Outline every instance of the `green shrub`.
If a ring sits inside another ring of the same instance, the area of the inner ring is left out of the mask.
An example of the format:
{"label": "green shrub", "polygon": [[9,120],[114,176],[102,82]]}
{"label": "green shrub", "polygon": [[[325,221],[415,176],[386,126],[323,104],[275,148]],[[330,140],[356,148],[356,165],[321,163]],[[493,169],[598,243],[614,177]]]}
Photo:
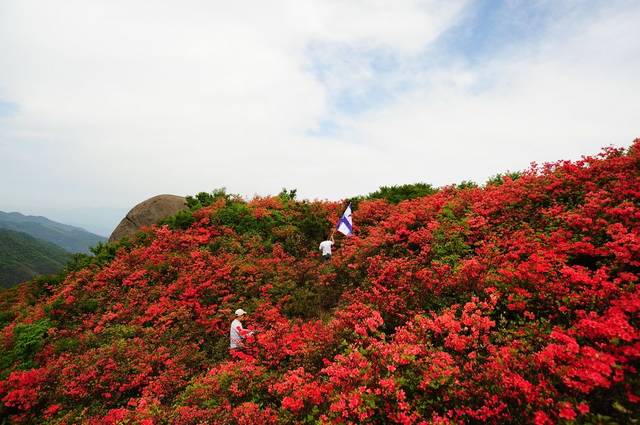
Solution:
{"label": "green shrub", "polygon": [[377,191],[372,193],[367,196],[367,199],[384,199],[391,203],[398,203],[404,200],[412,199],[430,195],[438,191],[430,185],[425,183],[414,183],[416,184],[411,184],[388,186],[382,186]]}
{"label": "green shrub", "polygon": [[261,227],[265,227],[265,223],[259,224],[257,219],[253,215],[247,204],[243,202],[231,201],[226,207],[222,208],[215,212],[212,218],[212,223],[227,226],[233,228],[238,234],[249,233],[259,233]]}
{"label": "green shrub", "polygon": [[469,181],[465,180],[455,186],[458,189],[466,189],[477,188],[479,187],[478,184],[473,181]]}
{"label": "green shrub", "polygon": [[18,357],[27,358],[33,355],[42,347],[46,333],[51,326],[51,322],[47,319],[42,319],[31,324],[18,324],[14,330],[14,337],[15,341],[14,346],[14,351]]}
{"label": "green shrub", "polygon": [[51,328],[51,322],[46,318],[30,324],[18,324],[15,328],[13,334],[14,343],[11,350],[7,350],[2,354],[0,354],[0,368],[4,372],[17,362],[19,367],[26,369],[33,367],[33,357],[42,347],[44,343],[48,329]]}
{"label": "green shrub", "polygon": [[92,299],[82,299],[77,302],[77,306],[78,310],[82,313],[92,313],[98,310],[99,304],[98,300]]}
{"label": "green shrub", "polygon": [[297,195],[297,189],[288,190],[284,187],[281,192],[277,195],[282,201],[286,202],[295,200]]}
{"label": "green shrub", "polygon": [[54,343],[54,349],[56,353],[69,352],[76,352],[80,346],[80,342],[78,338],[74,337],[64,338],[60,339]]}
{"label": "green shrub", "polygon": [[195,221],[195,219],[191,210],[183,210],[172,216],[164,219],[159,222],[160,225],[168,225],[170,229],[175,230],[180,229],[184,230],[190,227]]}
{"label": "green shrub", "polygon": [[119,248],[124,247],[132,247],[128,240],[125,238],[117,242],[108,243],[104,243],[100,242],[94,247],[90,248],[90,251],[94,254],[93,263],[98,265],[102,265],[106,264],[115,258],[115,256]]}
{"label": "green shrub", "polygon": [[202,348],[207,354],[207,358],[211,361],[216,363],[224,360],[229,357],[229,339],[228,335],[217,335],[213,334],[208,338],[204,341]]}
{"label": "green shrub", "polygon": [[504,173],[500,173],[493,176],[488,179],[485,186],[499,186],[503,184],[506,176],[507,177],[512,180],[516,180],[522,176],[522,172],[508,172]]}
{"label": "green shrub", "polygon": [[306,318],[317,317],[319,313],[320,301],[320,294],[309,287],[299,287],[291,290],[291,296],[287,302],[283,305],[282,310],[285,315],[289,317],[297,317]]}
{"label": "green shrub", "polygon": [[187,196],[186,199],[187,205],[190,211],[195,211],[203,207],[209,206],[218,199],[223,198],[229,200],[231,196],[226,193],[226,189],[224,188],[215,189],[210,193],[205,192],[201,192],[192,197],[193,196]]}
{"label": "green shrub", "polygon": [[15,319],[16,315],[14,312],[10,311],[0,311],[0,329],[2,328]]}
{"label": "green shrub", "polygon": [[467,243],[465,231],[459,229],[460,225],[465,230],[467,226],[464,217],[458,217],[451,208],[445,206],[442,210],[438,217],[440,225],[433,233],[433,240],[431,246],[431,251],[433,255],[432,260],[440,262],[455,267],[461,259],[471,254],[472,250]]}
{"label": "green shrub", "polygon": [[93,263],[94,257],[86,254],[78,253],[74,254],[65,267],[64,272],[65,275],[69,273],[81,270]]}
{"label": "green shrub", "polygon": [[303,219],[297,224],[304,237],[311,241],[322,241],[326,236],[327,230],[331,228],[332,223],[328,221],[325,217],[313,213],[310,208],[306,208],[304,212]]}
{"label": "green shrub", "polygon": [[290,292],[292,296],[283,304],[282,311],[288,318],[297,317],[305,319],[318,318],[322,317],[324,313],[337,305],[340,296],[342,292],[338,288],[325,286],[316,286],[310,285],[293,288]]}
{"label": "green shrub", "polygon": [[64,309],[64,302],[61,298],[57,298],[50,304],[45,305],[44,311],[48,318],[56,320],[60,318],[59,310]]}
{"label": "green shrub", "polygon": [[132,338],[138,334],[138,328],[134,326],[122,324],[116,324],[106,328],[103,332],[103,337],[105,340],[126,339]]}

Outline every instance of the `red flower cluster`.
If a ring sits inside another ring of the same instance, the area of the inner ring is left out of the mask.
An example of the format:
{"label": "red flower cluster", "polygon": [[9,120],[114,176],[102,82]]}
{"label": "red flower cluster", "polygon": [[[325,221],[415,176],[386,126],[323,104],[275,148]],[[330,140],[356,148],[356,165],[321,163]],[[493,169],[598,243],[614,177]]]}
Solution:
{"label": "red flower cluster", "polygon": [[[640,146],[639,139],[627,150],[608,149],[598,156],[532,167],[517,178],[505,177],[483,187],[445,187],[431,195],[394,204],[379,199],[358,201],[354,214],[356,237],[340,240],[331,262],[322,262],[316,248],[322,232],[342,210],[336,202],[298,202],[290,197],[257,198],[249,203],[232,197],[218,198],[193,212],[188,226],[156,226],[121,246],[113,258],[73,270],[61,282],[37,280],[0,293],[0,303],[7,312],[0,317],[0,414],[14,423],[41,422],[107,424],[132,423],[154,424],[387,423],[410,424],[480,423],[628,422],[640,414]],[[228,327],[236,307],[250,311],[246,324],[258,331],[246,340],[244,356],[229,357]]]}

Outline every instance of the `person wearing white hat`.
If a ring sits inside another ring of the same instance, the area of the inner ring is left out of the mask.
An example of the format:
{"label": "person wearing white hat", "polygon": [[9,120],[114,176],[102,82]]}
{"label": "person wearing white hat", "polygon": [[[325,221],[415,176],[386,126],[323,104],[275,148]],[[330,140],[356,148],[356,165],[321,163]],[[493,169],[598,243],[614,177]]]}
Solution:
{"label": "person wearing white hat", "polygon": [[235,319],[232,321],[230,329],[230,350],[235,350],[242,347],[243,343],[242,341],[248,333],[246,329],[243,327],[242,323],[239,319],[243,316],[247,314],[243,309],[237,309],[235,312]]}

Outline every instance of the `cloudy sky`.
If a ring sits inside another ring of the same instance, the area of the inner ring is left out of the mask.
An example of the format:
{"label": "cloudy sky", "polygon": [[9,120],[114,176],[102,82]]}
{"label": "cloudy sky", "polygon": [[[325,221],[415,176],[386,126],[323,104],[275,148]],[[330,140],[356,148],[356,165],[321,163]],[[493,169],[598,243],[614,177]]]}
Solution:
{"label": "cloudy sky", "polygon": [[0,209],[55,216],[55,211],[67,211],[67,221],[108,228],[116,215],[154,194],[167,193],[186,195],[221,187],[246,196],[275,194],[283,187],[297,188],[300,197],[337,199],[370,192],[382,185],[425,182],[438,186],[468,180],[480,182],[501,171],[525,169],[529,163],[578,158],[608,145],[627,146],[640,134],[640,1],[480,0],[290,0],[250,1],[0,0]]}

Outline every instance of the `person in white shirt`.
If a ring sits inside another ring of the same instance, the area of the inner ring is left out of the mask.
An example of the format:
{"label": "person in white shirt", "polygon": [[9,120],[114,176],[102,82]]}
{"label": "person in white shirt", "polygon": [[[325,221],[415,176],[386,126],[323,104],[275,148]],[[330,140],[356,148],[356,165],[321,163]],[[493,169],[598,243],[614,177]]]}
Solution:
{"label": "person in white shirt", "polygon": [[319,249],[322,253],[322,256],[325,261],[327,261],[331,259],[332,251],[332,246],[333,246],[335,242],[334,243],[333,233],[328,239],[320,243],[319,248]]}
{"label": "person in white shirt", "polygon": [[242,323],[239,319],[243,316],[247,314],[243,309],[236,309],[235,314],[236,318],[232,321],[230,329],[230,344],[229,346],[230,350],[235,350],[243,347],[243,339],[248,335],[253,334],[243,327]]}

